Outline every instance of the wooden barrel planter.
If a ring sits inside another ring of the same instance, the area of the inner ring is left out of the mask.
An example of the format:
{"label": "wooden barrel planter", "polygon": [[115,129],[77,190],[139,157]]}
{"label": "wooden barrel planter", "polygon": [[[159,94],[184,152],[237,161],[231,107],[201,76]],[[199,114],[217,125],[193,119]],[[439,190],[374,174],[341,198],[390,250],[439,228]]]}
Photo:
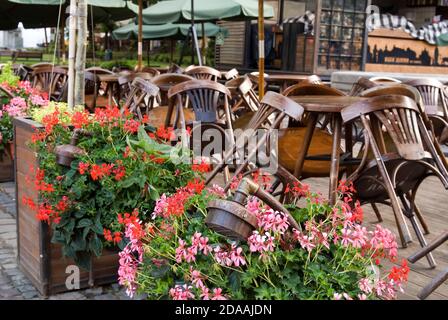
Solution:
{"label": "wooden barrel planter", "polygon": [[[43,130],[42,125],[30,119],[24,118],[15,118],[14,123],[16,154],[15,153],[16,166],[15,170],[16,182],[18,256],[18,263],[21,269],[42,295],[46,296],[72,290],[66,287],[67,278],[73,274],[73,270],[67,267],[76,265],[72,259],[62,256],[61,245],[51,243],[51,228],[44,222],[40,222],[36,217],[36,213],[22,203],[23,196],[30,197],[37,205],[39,201],[39,193],[29,186],[26,181],[30,171],[30,166],[37,168],[39,164],[38,156],[28,145],[35,130]],[[118,252],[104,249],[102,256],[93,258],[92,269],[92,278],[94,286],[113,283],[117,281],[118,261]],[[79,281],[80,289],[89,287],[89,272],[80,268]]]}

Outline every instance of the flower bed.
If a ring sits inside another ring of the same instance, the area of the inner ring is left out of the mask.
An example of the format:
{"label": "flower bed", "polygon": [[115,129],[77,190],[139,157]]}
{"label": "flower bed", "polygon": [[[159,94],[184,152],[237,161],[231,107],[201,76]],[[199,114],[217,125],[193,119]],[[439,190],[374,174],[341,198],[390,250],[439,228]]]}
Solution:
{"label": "flower bed", "polygon": [[18,77],[14,76],[10,64],[6,64],[3,68],[0,77],[0,84],[11,96],[4,94],[0,97],[0,182],[6,181],[10,181],[14,179],[13,163],[14,157],[13,134],[13,126],[12,122],[13,118],[28,116],[34,110],[48,104],[48,100],[46,95],[32,88],[29,82],[25,81],[19,81]]}
{"label": "flower bed", "polygon": [[[103,251],[107,253],[125,247],[124,234],[124,225],[135,220],[147,221],[154,209],[156,201],[162,193],[172,193],[179,187],[196,185],[196,178],[201,176],[198,172],[203,166],[190,166],[184,157],[188,157],[179,146],[173,147],[159,142],[170,137],[170,131],[161,129],[149,134],[145,130],[146,123],[133,120],[128,116],[122,116],[118,108],[114,107],[96,110],[95,114],[90,114],[84,111],[69,113],[58,108],[58,105],[49,105],[33,113],[35,119],[40,120],[41,124],[24,119],[16,121],[27,122],[28,131],[32,126],[39,128],[27,137],[18,132],[16,138],[23,142],[27,138],[30,147],[37,152],[38,157],[35,163],[29,166],[21,158],[29,156],[29,152],[18,152],[18,160],[21,172],[29,172],[26,176],[18,179],[19,189],[18,200],[19,216],[31,216],[43,226],[42,236],[51,235],[52,251],[57,249],[58,255],[51,251],[52,256],[60,260],[65,256],[64,265],[70,264],[72,260],[78,265],[91,272],[97,262],[96,257],[102,257]],[[83,130],[77,142],[77,146],[82,152],[77,154],[68,167],[58,163],[57,150],[62,145],[69,145],[73,134],[73,130]],[[108,277],[110,282],[117,277],[117,254],[115,253],[108,270],[112,270],[114,277]],[[64,280],[66,275],[63,268],[59,267],[57,277]],[[21,226],[19,221],[19,231],[36,232]],[[20,239],[27,236],[18,234]],[[34,266],[21,266],[30,269]]]}
{"label": "flower bed", "polygon": [[151,299],[167,298],[176,300],[197,299],[375,299],[393,299],[403,283],[407,280],[408,269],[405,260],[400,268],[395,267],[384,276],[380,275],[381,259],[396,259],[397,245],[393,234],[379,225],[371,232],[361,225],[362,212],[358,205],[351,208],[350,187],[343,187],[344,197],[335,207],[331,207],[319,195],[311,193],[305,185],[291,186],[289,192],[294,192],[296,197],[306,196],[306,205],[302,208],[291,205],[289,210],[302,227],[302,231],[290,228],[285,215],[273,210],[253,197],[248,201],[247,208],[257,219],[258,227],[246,241],[234,242],[207,228],[204,222],[207,202],[222,195],[219,191],[178,189],[175,193],[162,196],[157,202],[152,222],[133,221],[127,225],[126,234],[130,242],[120,254],[120,283],[126,286],[130,297],[137,292],[148,294]]}

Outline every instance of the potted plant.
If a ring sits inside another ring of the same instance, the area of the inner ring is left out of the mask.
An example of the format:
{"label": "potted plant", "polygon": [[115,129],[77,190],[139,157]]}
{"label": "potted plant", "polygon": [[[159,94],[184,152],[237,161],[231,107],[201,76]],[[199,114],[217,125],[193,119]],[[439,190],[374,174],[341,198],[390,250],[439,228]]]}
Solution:
{"label": "potted plant", "polygon": [[405,262],[399,267],[395,267],[388,273],[381,275],[381,259],[396,259],[397,244],[392,233],[378,225],[370,231],[361,225],[362,217],[361,208],[351,200],[352,187],[341,184],[341,196],[339,202],[333,207],[319,195],[310,192],[308,186],[298,183],[287,188],[297,199],[301,197],[305,199],[303,206],[289,205],[288,210],[300,226],[300,230],[292,228],[287,215],[272,209],[255,197],[249,198],[245,208],[256,218],[256,227],[245,240],[231,240],[205,226],[208,204],[216,211],[216,200],[225,196],[221,191],[196,186],[178,189],[175,193],[163,195],[157,202],[152,222],[133,221],[127,224],[125,235],[129,240],[128,244],[120,254],[119,282],[127,288],[128,294],[145,293],[152,299],[243,299],[393,299],[406,281],[409,270]]}
{"label": "potted plant", "polygon": [[[160,194],[174,192],[176,188],[185,185],[197,175],[183,157],[182,148],[159,143],[155,139],[170,139],[170,131],[162,128],[150,134],[145,131],[146,121],[135,121],[128,115],[122,115],[117,107],[97,108],[94,115],[80,109],[71,113],[57,108],[43,108],[33,113],[34,122],[28,119],[15,119],[18,169],[17,168],[19,253],[20,265],[40,291],[48,294],[67,290],[65,268],[73,263],[82,269],[80,287],[117,281],[118,249],[124,247],[124,223],[138,219],[144,221],[148,219]],[[59,150],[70,144],[83,152],[74,152],[70,161],[61,165]],[[73,143],[73,130],[81,130],[87,134],[80,134]]]}
{"label": "potted plant", "polygon": [[0,77],[0,170],[0,181],[9,181],[14,180],[14,173],[13,166],[14,158],[13,127],[12,120],[16,117],[22,117],[29,116],[32,111],[48,104],[48,100],[46,94],[42,93],[37,90],[32,88],[29,82],[25,81],[19,81],[19,78],[14,75],[10,64],[6,64],[3,68]]}

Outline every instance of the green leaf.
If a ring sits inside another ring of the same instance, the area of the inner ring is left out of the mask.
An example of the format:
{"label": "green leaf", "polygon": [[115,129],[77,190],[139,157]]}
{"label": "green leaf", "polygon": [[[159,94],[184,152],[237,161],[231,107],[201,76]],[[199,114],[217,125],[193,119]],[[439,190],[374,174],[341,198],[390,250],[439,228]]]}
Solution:
{"label": "green leaf", "polygon": [[91,229],[92,228],[88,226],[84,228],[83,231],[82,237],[85,239],[86,238],[88,234]]}
{"label": "green leaf", "polygon": [[[103,229],[104,229],[99,219],[97,219],[93,225],[92,224],[91,228],[95,233],[102,235],[100,234],[103,234]],[[99,214],[98,217],[100,216]]]}
{"label": "green leaf", "polygon": [[65,243],[65,239],[66,240],[62,233],[62,232],[55,230],[53,233],[52,239],[51,242],[56,243]]}
{"label": "green leaf", "polygon": [[90,241],[89,244],[89,248],[93,251],[96,256],[100,256],[102,252],[103,246],[103,245],[100,239],[95,235],[94,235]]}
{"label": "green leaf", "polygon": [[150,185],[149,184],[150,198],[155,201],[159,199],[160,197],[160,195],[158,191],[154,186]]}
{"label": "green leaf", "polygon": [[87,218],[83,218],[85,219],[80,220],[77,225],[77,228],[81,228],[91,226],[93,224],[91,220]]}
{"label": "green leaf", "polygon": [[229,280],[230,286],[232,289],[232,291],[239,291],[241,288],[241,276],[240,272],[232,271],[229,275]]}
{"label": "green leaf", "polygon": [[75,240],[75,241],[72,242],[72,245],[75,251],[83,251],[85,250],[87,245],[86,240],[81,234],[78,234]]}
{"label": "green leaf", "polygon": [[73,230],[75,226],[75,219],[70,219],[70,220],[64,229],[67,233],[71,233]]}

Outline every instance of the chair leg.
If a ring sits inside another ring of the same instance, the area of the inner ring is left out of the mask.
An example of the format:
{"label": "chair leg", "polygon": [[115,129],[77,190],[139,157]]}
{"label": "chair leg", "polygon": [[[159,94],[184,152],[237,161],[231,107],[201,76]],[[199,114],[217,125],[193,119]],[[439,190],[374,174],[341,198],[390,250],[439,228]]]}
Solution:
{"label": "chair leg", "polygon": [[419,208],[415,203],[415,201],[412,196],[412,194],[408,193],[406,196],[407,198],[414,210],[415,214],[417,217],[423,229],[425,235],[431,234],[430,233],[429,228]]}
{"label": "chair leg", "polygon": [[[409,218],[413,227],[420,244],[423,248],[427,246],[427,242],[424,236],[416,218],[414,214],[414,211],[412,205],[407,200],[404,195],[400,195],[400,199],[403,205],[403,212],[405,216]],[[431,268],[435,268],[436,267],[436,263],[433,256],[431,252],[429,252],[426,256],[427,259]]]}
{"label": "chair leg", "polygon": [[418,294],[418,298],[422,300],[425,299],[443,283],[447,280],[448,280],[448,268],[446,268],[446,269],[435,276],[430,283],[423,288]]}
{"label": "chair leg", "polygon": [[372,209],[373,209],[376,216],[378,220],[378,222],[383,222],[383,219],[376,204],[377,203],[371,203]]}

